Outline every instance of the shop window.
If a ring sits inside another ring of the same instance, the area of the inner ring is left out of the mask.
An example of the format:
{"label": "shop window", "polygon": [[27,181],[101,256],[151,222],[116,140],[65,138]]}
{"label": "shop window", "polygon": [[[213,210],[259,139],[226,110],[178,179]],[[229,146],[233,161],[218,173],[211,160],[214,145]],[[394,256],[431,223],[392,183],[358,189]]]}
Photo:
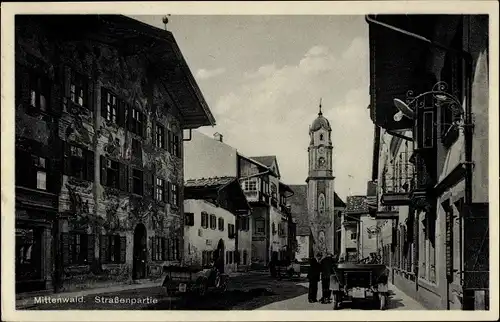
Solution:
{"label": "shop window", "polygon": [[27,280],[40,278],[41,274],[41,253],[42,247],[41,243],[42,239],[42,230],[40,229],[32,228],[16,227],[15,232],[16,239],[15,242],[15,261],[16,279]]}

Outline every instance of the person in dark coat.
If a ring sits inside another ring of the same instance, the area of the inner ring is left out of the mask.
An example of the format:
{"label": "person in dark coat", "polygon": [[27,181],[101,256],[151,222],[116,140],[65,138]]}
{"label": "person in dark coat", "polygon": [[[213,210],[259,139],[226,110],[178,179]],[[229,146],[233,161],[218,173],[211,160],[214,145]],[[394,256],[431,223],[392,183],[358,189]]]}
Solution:
{"label": "person in dark coat", "polygon": [[322,294],[321,303],[326,304],[326,303],[330,303],[331,300],[330,295],[330,280],[332,261],[332,257],[329,255],[322,257],[320,264],[321,268],[321,276]]}
{"label": "person in dark coat", "polygon": [[318,284],[320,277],[320,266],[316,258],[315,257],[311,257],[310,261],[310,265],[308,273],[309,285],[309,293],[308,297],[309,303],[312,303],[317,302],[317,298]]}

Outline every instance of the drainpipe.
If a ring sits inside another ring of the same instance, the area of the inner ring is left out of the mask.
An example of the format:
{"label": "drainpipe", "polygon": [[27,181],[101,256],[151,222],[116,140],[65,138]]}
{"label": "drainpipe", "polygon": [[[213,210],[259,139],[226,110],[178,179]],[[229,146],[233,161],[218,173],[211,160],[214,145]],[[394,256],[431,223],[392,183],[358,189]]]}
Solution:
{"label": "drainpipe", "polygon": [[[465,206],[466,210],[463,216],[467,218],[472,202],[472,138],[473,130],[471,106],[472,100],[472,81],[473,63],[472,56],[469,52],[462,50],[458,50],[428,39],[422,36],[394,26],[378,21],[366,14],[365,18],[368,24],[373,24],[381,26],[406,35],[413,38],[418,39],[430,45],[455,54],[463,59],[465,63],[465,93],[466,97],[464,119],[464,128],[465,170]],[[462,227],[460,227],[460,243],[462,246]],[[461,274],[463,274],[463,270],[461,267]],[[460,221],[460,226],[462,226],[462,221]]]}

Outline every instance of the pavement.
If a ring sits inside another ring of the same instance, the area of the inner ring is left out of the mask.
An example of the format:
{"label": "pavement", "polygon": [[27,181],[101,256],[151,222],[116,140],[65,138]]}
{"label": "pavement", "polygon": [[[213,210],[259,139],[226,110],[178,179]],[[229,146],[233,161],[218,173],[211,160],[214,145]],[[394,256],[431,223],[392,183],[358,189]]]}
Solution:
{"label": "pavement", "polygon": [[[192,298],[169,297],[160,283],[143,281],[143,283],[128,285],[119,285],[102,289],[90,289],[77,292],[27,296],[16,301],[16,309],[39,310],[144,310],[292,310],[332,310],[331,304],[309,303],[307,299],[308,285],[305,277],[291,279],[285,278],[280,280],[270,277],[267,272],[249,272],[232,274],[226,292],[222,293],[214,292],[209,293],[202,299],[196,297]],[[388,310],[420,310],[424,308],[393,285],[390,285],[391,294]],[[349,309],[358,308],[346,303],[345,308]],[[37,304],[34,296],[38,296]],[[361,309],[371,308],[360,306]],[[47,296],[46,301],[43,296]]]}
{"label": "pavement", "polygon": [[[310,303],[308,301],[308,295],[304,294],[294,298],[272,303],[271,304],[260,307],[259,310],[332,310],[332,304]],[[389,283],[389,290],[390,294],[388,302],[387,310],[426,310],[423,306],[400,290],[395,286]],[[360,305],[353,306],[352,302],[346,302],[341,309],[377,309],[367,305],[362,305],[367,303],[360,303]],[[308,287],[308,283],[302,283],[303,287]],[[318,292],[318,299],[319,299],[321,291],[320,289]]]}

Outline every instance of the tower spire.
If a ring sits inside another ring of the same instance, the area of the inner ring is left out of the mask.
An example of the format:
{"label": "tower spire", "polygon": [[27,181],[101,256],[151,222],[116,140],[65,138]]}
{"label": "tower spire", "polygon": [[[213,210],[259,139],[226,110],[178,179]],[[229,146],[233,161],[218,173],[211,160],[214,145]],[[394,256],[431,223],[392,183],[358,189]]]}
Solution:
{"label": "tower spire", "polygon": [[319,109],[319,113],[317,114],[321,116],[322,114],[322,98],[320,98]]}

